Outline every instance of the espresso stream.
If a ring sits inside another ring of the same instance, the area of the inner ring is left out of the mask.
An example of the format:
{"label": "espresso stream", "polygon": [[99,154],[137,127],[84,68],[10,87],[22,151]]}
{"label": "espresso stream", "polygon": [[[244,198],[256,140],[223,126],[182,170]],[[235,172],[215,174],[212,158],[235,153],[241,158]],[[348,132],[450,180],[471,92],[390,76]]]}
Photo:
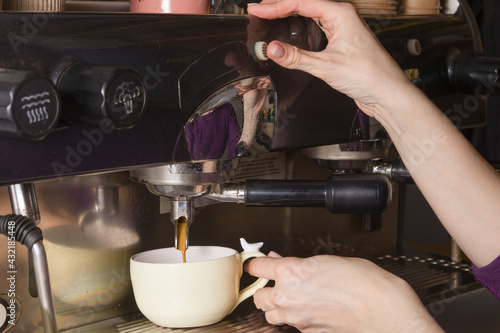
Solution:
{"label": "espresso stream", "polygon": [[187,248],[186,244],[187,230],[187,221],[185,218],[181,218],[178,220],[177,233],[177,242],[178,250],[180,250],[182,254],[184,264],[185,262],[186,264],[186,252]]}

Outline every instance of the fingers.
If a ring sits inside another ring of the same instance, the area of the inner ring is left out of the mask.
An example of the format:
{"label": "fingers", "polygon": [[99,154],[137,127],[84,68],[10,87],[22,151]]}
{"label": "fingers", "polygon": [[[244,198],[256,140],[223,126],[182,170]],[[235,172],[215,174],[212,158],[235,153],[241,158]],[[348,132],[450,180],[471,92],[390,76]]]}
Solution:
{"label": "fingers", "polygon": [[259,4],[248,4],[248,13],[262,18],[271,19],[282,18],[287,17],[293,14],[297,14],[303,16],[313,18],[321,18],[324,13],[331,9],[332,4],[334,7],[336,4],[329,1],[321,0],[312,1],[310,0],[277,0],[273,1],[263,1]]}
{"label": "fingers", "polygon": [[255,258],[250,260],[245,266],[245,271],[251,275],[264,278],[271,280],[275,280],[275,269],[277,264],[279,260],[274,258],[264,257]]}
{"label": "fingers", "polygon": [[272,295],[274,291],[274,288],[270,287],[265,287],[267,288],[262,288],[256,291],[257,292],[253,295],[254,301],[256,308],[260,309],[267,312],[268,311],[276,309],[277,307],[272,301]]}
{"label": "fingers", "polygon": [[281,66],[290,69],[296,69],[312,73],[318,67],[319,63],[317,63],[317,57],[313,57],[314,52],[306,51],[298,48],[289,44],[277,41],[272,41],[268,46],[267,54],[269,58]]}
{"label": "fingers", "polygon": [[285,323],[283,312],[284,311],[272,303],[274,288],[266,287],[268,288],[263,288],[258,290],[254,295],[254,301],[256,308],[260,309],[265,312],[265,316],[268,323],[275,325],[281,325]]}
{"label": "fingers", "polygon": [[280,258],[284,258],[281,255],[273,251],[271,251],[268,255],[268,257],[279,259]]}
{"label": "fingers", "polygon": [[269,324],[276,325],[283,325],[286,323],[285,322],[282,317],[281,312],[280,310],[276,309],[274,310],[266,311],[265,314],[266,320]]}
{"label": "fingers", "polygon": [[[276,296],[275,294],[276,290],[275,288],[267,287],[258,290],[254,295],[254,301],[256,308],[260,309],[265,312],[265,316],[268,323],[275,325],[280,325],[287,324],[295,326],[295,322],[299,316],[293,314],[296,312],[288,307],[289,303],[285,302],[286,303],[280,304],[283,302],[278,301],[278,304],[274,303]],[[277,298],[279,301],[280,297]]]}

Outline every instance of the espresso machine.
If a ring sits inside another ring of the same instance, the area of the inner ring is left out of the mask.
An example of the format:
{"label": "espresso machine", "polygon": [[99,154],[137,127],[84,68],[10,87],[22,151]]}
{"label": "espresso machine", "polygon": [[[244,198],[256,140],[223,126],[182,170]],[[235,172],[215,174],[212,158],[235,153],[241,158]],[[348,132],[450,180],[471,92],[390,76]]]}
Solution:
{"label": "espresso machine", "polygon": [[[296,16],[271,21],[235,14],[188,15],[128,13],[126,2],[67,1],[67,13],[0,12],[0,140],[2,204],[0,254],[1,259],[0,300],[0,330],[14,332],[131,332],[163,330],[140,315],[132,294],[128,262],[133,253],[167,246],[218,245],[238,248],[238,238],[264,242],[264,250],[299,256],[330,254],[366,257],[403,275],[421,265],[412,285],[429,306],[452,296],[482,289],[473,280],[469,264],[431,256],[417,259],[403,256],[398,235],[402,224],[400,185],[412,181],[382,125],[358,110],[354,102],[305,72],[283,69],[267,59],[265,45],[276,38],[313,52],[323,50],[327,39],[312,20]],[[469,128],[486,123],[486,97],[498,91],[498,59],[482,54],[481,39],[466,1],[449,1],[434,15],[396,15],[363,14],[369,26],[412,81],[430,97],[458,128]],[[274,330],[249,301],[211,330],[229,332]],[[188,230],[187,244],[178,244],[178,232],[183,222]],[[13,235],[14,225],[24,227]]]}

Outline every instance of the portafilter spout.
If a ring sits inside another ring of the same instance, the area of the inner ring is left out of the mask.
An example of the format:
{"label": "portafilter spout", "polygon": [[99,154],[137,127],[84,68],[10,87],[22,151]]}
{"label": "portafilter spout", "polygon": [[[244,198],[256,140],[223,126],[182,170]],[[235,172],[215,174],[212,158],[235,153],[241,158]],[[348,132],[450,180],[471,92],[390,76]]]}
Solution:
{"label": "portafilter spout", "polygon": [[194,220],[194,204],[193,199],[189,198],[183,198],[179,199],[171,200],[171,220],[175,227],[175,247],[180,250],[189,248],[189,228]]}
{"label": "portafilter spout", "polygon": [[[171,202],[171,215],[170,219],[175,226],[175,246],[177,249],[188,248],[189,244],[189,228],[194,220],[194,215],[195,200],[198,198],[213,192],[215,185],[226,181],[230,178],[222,166],[222,162],[212,160],[204,162],[189,162],[138,169],[130,171],[130,176],[133,181],[145,184],[150,192],[156,195],[168,198]],[[186,239],[179,239],[185,234]]]}

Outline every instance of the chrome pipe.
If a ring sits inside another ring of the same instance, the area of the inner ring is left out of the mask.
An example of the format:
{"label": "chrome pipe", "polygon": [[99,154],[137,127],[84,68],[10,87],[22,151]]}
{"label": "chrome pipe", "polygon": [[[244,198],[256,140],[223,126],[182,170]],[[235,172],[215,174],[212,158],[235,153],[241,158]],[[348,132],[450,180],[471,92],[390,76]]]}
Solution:
{"label": "chrome pipe", "polygon": [[46,252],[42,241],[40,240],[32,246],[33,259],[36,281],[40,303],[43,325],[45,333],[57,333],[57,327],[54,304],[52,296]]}
{"label": "chrome pipe", "polygon": [[232,183],[226,183],[224,184],[219,184],[213,192],[204,197],[220,202],[231,203],[245,204],[245,183],[240,183],[236,184]]}
{"label": "chrome pipe", "polygon": [[40,222],[40,214],[37,199],[34,183],[29,183],[27,184],[16,184],[8,186],[8,189],[12,208],[12,212],[17,215],[22,215],[27,217],[34,221],[38,225]]}

